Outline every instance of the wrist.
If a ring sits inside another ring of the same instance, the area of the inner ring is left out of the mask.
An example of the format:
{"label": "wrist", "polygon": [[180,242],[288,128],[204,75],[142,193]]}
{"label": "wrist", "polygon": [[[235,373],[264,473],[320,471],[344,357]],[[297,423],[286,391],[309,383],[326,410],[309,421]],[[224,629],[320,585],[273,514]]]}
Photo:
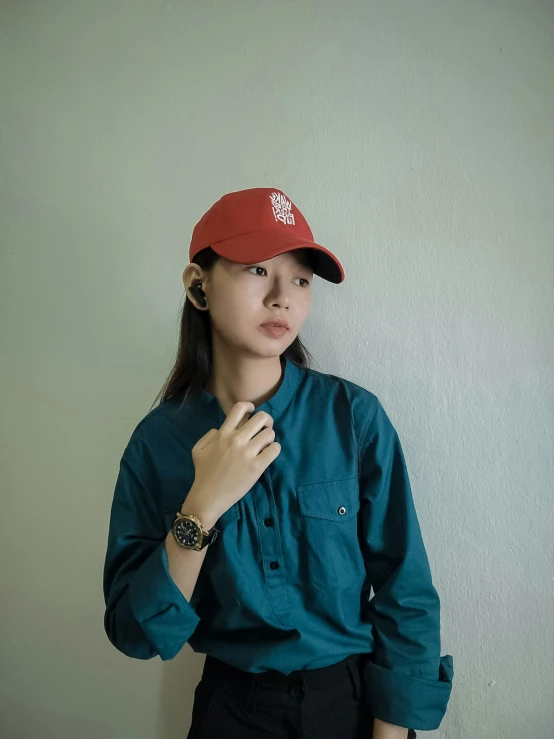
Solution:
{"label": "wrist", "polygon": [[207,505],[197,493],[193,493],[191,489],[180,509],[181,514],[188,514],[196,516],[201,522],[204,528],[208,530],[214,526],[221,514],[215,510],[213,506]]}

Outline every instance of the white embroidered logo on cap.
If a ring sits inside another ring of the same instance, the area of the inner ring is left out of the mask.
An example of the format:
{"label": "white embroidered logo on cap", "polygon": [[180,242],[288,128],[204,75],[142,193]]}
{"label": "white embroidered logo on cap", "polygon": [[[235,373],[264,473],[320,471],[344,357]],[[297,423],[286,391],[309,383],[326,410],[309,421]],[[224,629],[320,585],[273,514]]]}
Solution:
{"label": "white embroidered logo on cap", "polygon": [[269,196],[272,203],[272,208],[275,219],[281,221],[287,225],[295,225],[294,215],[291,211],[292,205],[290,201],[281,193],[274,192]]}

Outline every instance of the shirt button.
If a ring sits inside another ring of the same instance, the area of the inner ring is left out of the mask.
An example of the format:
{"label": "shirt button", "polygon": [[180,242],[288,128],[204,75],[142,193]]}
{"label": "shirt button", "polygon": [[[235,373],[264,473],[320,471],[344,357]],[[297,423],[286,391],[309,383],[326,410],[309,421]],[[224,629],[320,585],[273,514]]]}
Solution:
{"label": "shirt button", "polygon": [[277,561],[273,561],[271,562],[270,563],[270,567],[273,571],[274,570],[278,568],[279,568],[279,564]]}
{"label": "shirt button", "polygon": [[343,506],[342,506],[338,508],[338,511],[339,515],[344,515],[346,512],[346,508]]}
{"label": "shirt button", "polygon": [[303,685],[299,684],[293,684],[289,689],[289,693],[291,697],[299,700],[304,697],[305,693],[305,689]]}
{"label": "shirt button", "polygon": [[273,519],[271,518],[267,518],[263,520],[265,525],[267,527],[273,526]]}

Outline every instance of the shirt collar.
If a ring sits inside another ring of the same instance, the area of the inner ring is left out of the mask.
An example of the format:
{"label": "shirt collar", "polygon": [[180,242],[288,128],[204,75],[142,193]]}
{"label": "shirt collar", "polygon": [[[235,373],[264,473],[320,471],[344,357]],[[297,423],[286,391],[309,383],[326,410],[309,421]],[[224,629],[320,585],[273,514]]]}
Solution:
{"label": "shirt collar", "polygon": [[[304,371],[304,368],[298,365],[286,357],[284,357],[282,381],[277,390],[273,396],[255,408],[253,412],[265,411],[271,415],[274,421],[278,419],[288,405],[298,386]],[[226,416],[216,396],[202,388],[198,402],[203,411],[220,424],[225,420]]]}

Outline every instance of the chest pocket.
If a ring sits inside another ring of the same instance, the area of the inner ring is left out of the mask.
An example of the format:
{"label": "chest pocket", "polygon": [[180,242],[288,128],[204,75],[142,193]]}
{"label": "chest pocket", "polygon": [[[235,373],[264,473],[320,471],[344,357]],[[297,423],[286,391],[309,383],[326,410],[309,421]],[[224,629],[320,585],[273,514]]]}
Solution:
{"label": "chest pocket", "polygon": [[358,539],[357,515],[360,506],[358,477],[352,477],[347,479],[314,483],[296,487],[300,510],[303,533],[303,539],[299,555],[300,559],[305,561],[308,583],[318,590],[325,593],[342,590],[359,580],[361,586],[365,576],[365,566]]}

